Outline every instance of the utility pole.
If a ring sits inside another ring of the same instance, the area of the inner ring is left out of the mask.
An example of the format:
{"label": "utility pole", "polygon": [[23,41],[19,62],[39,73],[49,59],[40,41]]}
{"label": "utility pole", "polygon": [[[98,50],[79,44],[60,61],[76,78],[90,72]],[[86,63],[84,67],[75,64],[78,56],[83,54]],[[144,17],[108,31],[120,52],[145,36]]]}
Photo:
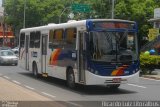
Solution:
{"label": "utility pole", "polygon": [[25,16],[26,8],[26,0],[24,0],[24,17],[23,24],[23,28],[25,28],[25,20],[26,14]]}
{"label": "utility pole", "polygon": [[3,47],[5,44],[6,39],[5,36],[5,1],[3,1],[3,5],[2,3],[4,9],[3,12]]}
{"label": "utility pole", "polygon": [[59,23],[61,23],[61,17],[66,10],[72,8],[70,7],[65,7],[59,16]]}
{"label": "utility pole", "polygon": [[111,14],[112,12],[111,18],[114,19],[114,7],[115,3],[114,5],[115,1],[116,0],[112,0],[112,7]]}

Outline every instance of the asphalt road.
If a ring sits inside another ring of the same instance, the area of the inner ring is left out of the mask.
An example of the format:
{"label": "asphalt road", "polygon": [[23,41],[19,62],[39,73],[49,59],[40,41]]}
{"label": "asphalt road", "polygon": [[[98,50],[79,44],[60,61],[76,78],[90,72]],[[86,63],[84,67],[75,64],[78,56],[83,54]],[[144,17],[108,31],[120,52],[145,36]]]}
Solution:
{"label": "asphalt road", "polygon": [[89,105],[97,107],[101,107],[103,101],[155,101],[159,100],[160,102],[160,80],[155,80],[142,78],[140,77],[138,83],[131,83],[123,85],[120,86],[118,90],[110,90],[104,87],[96,87],[98,86],[86,87],[80,86],[80,85],[74,90],[67,88],[64,81],[53,78],[37,78],[39,79],[34,78],[34,77],[31,72],[22,69],[17,66],[0,66],[0,76],[6,79],[23,87],[27,88],[52,99],[55,101],[65,101],[60,103],[67,103],[74,106],[78,106],[85,105],[89,106]]}

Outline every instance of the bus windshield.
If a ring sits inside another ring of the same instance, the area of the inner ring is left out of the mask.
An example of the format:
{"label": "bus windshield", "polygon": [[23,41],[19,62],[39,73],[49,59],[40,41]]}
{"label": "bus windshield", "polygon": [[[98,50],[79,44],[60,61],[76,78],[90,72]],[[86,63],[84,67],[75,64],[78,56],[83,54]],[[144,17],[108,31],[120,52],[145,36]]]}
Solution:
{"label": "bus windshield", "polygon": [[130,62],[134,61],[138,59],[138,57],[136,53],[136,43],[135,39],[136,33],[134,32],[113,32],[105,31],[101,32],[91,31],[93,32],[89,32],[89,42],[88,49],[92,60],[98,61],[113,62]]}

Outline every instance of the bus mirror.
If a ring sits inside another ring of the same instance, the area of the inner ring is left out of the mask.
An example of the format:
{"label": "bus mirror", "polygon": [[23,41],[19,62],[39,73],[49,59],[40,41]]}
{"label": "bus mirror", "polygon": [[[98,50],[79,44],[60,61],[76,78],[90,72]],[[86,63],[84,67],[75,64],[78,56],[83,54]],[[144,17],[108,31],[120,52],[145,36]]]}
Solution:
{"label": "bus mirror", "polygon": [[88,40],[88,32],[84,32],[84,36],[83,43],[83,50],[86,50],[86,43]]}

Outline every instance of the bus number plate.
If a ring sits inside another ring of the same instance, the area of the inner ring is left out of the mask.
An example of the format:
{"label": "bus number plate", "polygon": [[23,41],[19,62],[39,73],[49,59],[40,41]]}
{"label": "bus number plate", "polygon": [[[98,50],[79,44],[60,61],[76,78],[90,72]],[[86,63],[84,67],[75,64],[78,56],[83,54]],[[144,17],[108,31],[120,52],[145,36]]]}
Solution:
{"label": "bus number plate", "polygon": [[120,83],[121,82],[121,78],[113,78],[113,82],[116,83]]}

